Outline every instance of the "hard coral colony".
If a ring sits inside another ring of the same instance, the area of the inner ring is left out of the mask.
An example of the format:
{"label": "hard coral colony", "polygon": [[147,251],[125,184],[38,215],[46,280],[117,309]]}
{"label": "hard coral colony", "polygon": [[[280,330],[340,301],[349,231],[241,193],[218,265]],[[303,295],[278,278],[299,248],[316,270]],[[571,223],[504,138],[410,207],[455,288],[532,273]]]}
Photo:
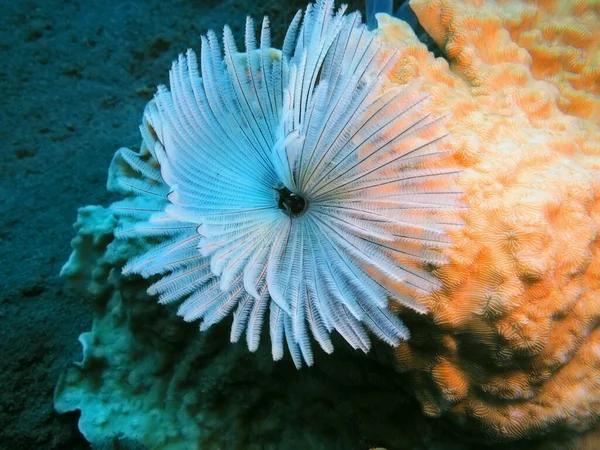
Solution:
{"label": "hard coral colony", "polygon": [[[446,157],[441,145],[447,135],[442,119],[422,111],[428,97],[420,92],[418,80],[402,88],[388,82],[389,73],[398,62],[394,51],[384,47],[361,21],[360,13],[344,14],[344,6],[335,13],[332,0],[323,0],[307,7],[303,20],[299,11],[287,32],[281,52],[271,48],[269,22],[265,17],[257,47],[252,19],[246,20],[245,53],[238,53],[231,30],[226,27],[223,36],[224,56],[214,32],[202,38],[201,70],[191,50],[172,65],[169,90],[162,86],[145,111],[142,130],[143,144],[140,154],[124,148],[118,153],[138,174],[118,180],[119,186],[135,196],[112,205],[112,210],[124,220],[118,238],[161,237],[155,245],[125,265],[124,274],[162,275],[147,291],[165,304],[184,299],[178,312],[188,321],[201,319],[201,331],[218,322],[235,309],[230,340],[237,341],[245,330],[249,350],[257,350],[264,316],[269,309],[273,359],[282,358],[284,336],[296,366],[314,363],[309,333],[328,354],[334,350],[329,335],[335,329],[355,348],[368,352],[371,343],[363,327],[395,347],[409,332],[388,306],[388,298],[422,313],[427,309],[416,299],[441,286],[432,273],[446,259],[440,250],[449,243],[446,229],[461,223],[449,213],[457,207],[460,193],[453,185],[458,169],[439,163]],[[139,196],[160,198],[158,207],[151,209],[140,206]]]}
{"label": "hard coral colony", "polygon": [[466,429],[484,431],[494,439],[506,440],[586,430],[596,425],[600,414],[600,171],[600,3],[596,1],[485,1],[417,0],[410,3],[420,22],[445,53],[450,66],[442,59],[434,60],[402,23],[387,19],[379,24],[384,41],[399,47],[405,64],[393,80],[401,83],[416,76],[424,77],[431,96],[430,107],[451,117],[448,123],[457,162],[464,170],[458,180],[470,208],[464,214],[465,226],[452,236],[453,245],[445,251],[451,261],[437,271],[444,287],[423,300],[430,310],[427,316],[404,318],[413,335],[396,353],[400,368],[409,374],[425,413],[432,416],[450,415]]}

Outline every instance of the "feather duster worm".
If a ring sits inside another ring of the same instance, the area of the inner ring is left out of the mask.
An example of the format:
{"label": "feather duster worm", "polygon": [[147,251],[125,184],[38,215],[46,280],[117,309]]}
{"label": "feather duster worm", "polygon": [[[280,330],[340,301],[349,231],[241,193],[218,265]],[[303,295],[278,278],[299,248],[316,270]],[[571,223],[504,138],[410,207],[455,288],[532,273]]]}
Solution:
{"label": "feather duster worm", "polygon": [[[134,225],[121,227],[119,238],[157,237],[160,242],[127,263],[124,274],[162,275],[147,291],[165,303],[183,300],[178,312],[186,321],[201,320],[202,331],[233,313],[231,341],[238,341],[245,331],[249,350],[256,351],[268,309],[273,359],[282,358],[285,339],[296,366],[313,363],[310,334],[328,354],[333,351],[330,333],[336,329],[354,349],[370,350],[368,330],[394,347],[410,333],[388,306],[389,298],[423,313],[425,309],[416,299],[440,286],[430,270],[445,261],[440,249],[447,245],[446,227],[457,224],[445,221],[439,213],[456,207],[459,192],[452,187],[456,170],[434,164],[443,153],[440,144],[446,135],[443,120],[426,114],[422,108],[427,99],[414,83],[403,88],[390,86],[387,75],[397,60],[365,27],[358,13],[344,15],[345,6],[334,12],[332,0],[324,0],[308,6],[303,16],[299,11],[288,30],[281,51],[272,48],[267,17],[262,24],[260,40],[257,44],[252,19],[246,20],[245,53],[239,53],[229,27],[224,29],[222,48],[213,32],[202,38],[199,70],[196,55],[191,50],[174,62],[170,74],[170,90],[162,85],[146,109],[142,126],[143,144],[140,154],[123,148],[120,155],[139,175],[121,179],[119,184],[133,196],[111,206],[117,215],[133,217]],[[161,207],[149,210],[139,208],[138,196],[158,197]]]}

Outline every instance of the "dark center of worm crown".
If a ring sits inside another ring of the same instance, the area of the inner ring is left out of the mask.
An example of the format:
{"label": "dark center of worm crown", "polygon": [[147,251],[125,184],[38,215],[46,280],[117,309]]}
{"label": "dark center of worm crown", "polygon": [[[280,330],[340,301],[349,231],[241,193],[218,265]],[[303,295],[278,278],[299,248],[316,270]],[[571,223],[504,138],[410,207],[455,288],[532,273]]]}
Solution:
{"label": "dark center of worm crown", "polygon": [[289,215],[293,217],[297,216],[305,210],[306,206],[306,202],[304,198],[293,193],[285,187],[278,189],[276,189],[279,194],[278,207],[283,210]]}

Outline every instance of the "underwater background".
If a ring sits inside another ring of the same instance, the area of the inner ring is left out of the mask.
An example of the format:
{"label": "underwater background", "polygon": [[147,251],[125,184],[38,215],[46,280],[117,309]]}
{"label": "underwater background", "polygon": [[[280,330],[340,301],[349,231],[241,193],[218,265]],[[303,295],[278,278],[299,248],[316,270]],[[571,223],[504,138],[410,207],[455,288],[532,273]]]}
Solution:
{"label": "underwater background", "polygon": [[[0,450],[59,449],[144,449],[140,443],[118,436],[91,445],[78,430],[79,411],[59,414],[54,409],[54,390],[61,375],[75,361],[81,360],[82,347],[78,337],[92,328],[92,309],[84,296],[66,286],[58,274],[69,257],[78,208],[87,205],[107,205],[119,198],[106,190],[107,169],[116,150],[122,146],[138,147],[140,139],[138,128],[144,107],[155,93],[157,84],[168,83],[168,69],[179,54],[189,48],[200,50],[200,36],[212,28],[219,33],[227,23],[236,37],[242,37],[247,14],[258,20],[269,15],[274,47],[280,47],[286,29],[297,10],[306,7],[305,0],[283,1],[210,0],[136,1],[1,1],[0,6],[0,105],[0,222]],[[314,367],[297,372],[288,359],[273,364],[267,348],[240,358],[235,364],[212,356],[229,347],[227,322],[207,332],[211,342],[201,349],[212,362],[206,366],[214,379],[228,379],[229,383],[205,382],[204,401],[211,405],[210,426],[226,437],[200,448],[242,449],[251,448],[424,450],[596,448],[593,440],[581,447],[555,437],[499,443],[472,434],[447,418],[426,418],[408,380],[389,366],[385,346],[376,345],[369,355],[356,354],[338,342],[334,355],[316,354]],[[419,27],[418,35],[438,57],[443,54]],[[197,325],[180,323],[186,339],[198,332]],[[168,310],[153,304],[150,308],[167,322]],[[348,11],[365,10],[364,2],[350,1]],[[243,343],[234,345],[236,354],[248,354]],[[268,414],[277,415],[268,426]]]}

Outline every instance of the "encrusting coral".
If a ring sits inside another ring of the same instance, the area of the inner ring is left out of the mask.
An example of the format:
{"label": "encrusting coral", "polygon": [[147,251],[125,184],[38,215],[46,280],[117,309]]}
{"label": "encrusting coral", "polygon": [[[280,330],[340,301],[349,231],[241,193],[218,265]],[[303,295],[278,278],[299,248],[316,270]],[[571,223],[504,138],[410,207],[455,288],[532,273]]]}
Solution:
{"label": "encrusting coral", "polygon": [[424,300],[430,315],[405,320],[413,336],[396,351],[399,367],[411,375],[416,395],[429,416],[449,415],[469,429],[481,431],[501,441],[565,431],[585,431],[597,423],[600,412],[600,133],[598,128],[599,48],[600,17],[598,3],[574,2],[465,2],[416,0],[410,3],[422,24],[446,53],[448,61],[432,58],[403,22],[380,17],[380,32],[384,41],[402,50],[394,80],[402,84],[416,76],[425,77],[433,111],[449,114],[450,145],[463,172],[458,182],[469,208],[462,213],[466,226],[452,234],[453,247],[445,251],[451,262],[435,272],[444,286]]}

